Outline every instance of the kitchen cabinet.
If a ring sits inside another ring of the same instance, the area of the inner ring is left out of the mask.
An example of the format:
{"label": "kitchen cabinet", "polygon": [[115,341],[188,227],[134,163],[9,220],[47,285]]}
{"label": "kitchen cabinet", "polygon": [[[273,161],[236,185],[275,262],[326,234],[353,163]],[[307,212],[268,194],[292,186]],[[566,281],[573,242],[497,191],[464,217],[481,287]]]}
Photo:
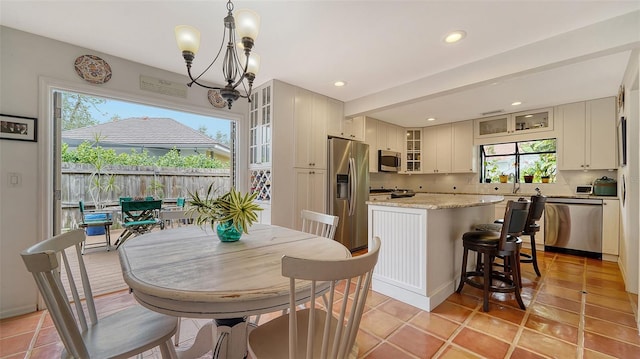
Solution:
{"label": "kitchen cabinet", "polygon": [[477,164],[476,147],[473,141],[473,120],[460,122],[423,128],[422,133],[423,138],[421,159],[423,159],[422,168],[422,173],[471,173],[476,171]]}
{"label": "kitchen cabinet", "polygon": [[436,126],[425,127],[422,134],[424,140],[422,145],[423,149],[422,158],[423,173],[450,173],[452,168],[452,138],[451,125],[449,124]]}
{"label": "kitchen cabinet", "polygon": [[378,161],[377,138],[377,125],[379,121],[375,119],[371,118],[366,118],[365,131],[365,138],[364,142],[369,145],[369,172],[376,173],[378,172]]}
{"label": "kitchen cabinet", "polygon": [[381,194],[370,194],[369,197],[369,201],[376,201],[387,200],[391,199],[391,194],[389,193],[383,193]]}
{"label": "kitchen cabinet", "polygon": [[302,221],[300,215],[302,209],[305,209],[321,213],[326,213],[326,200],[327,174],[326,170],[310,169],[295,169],[295,206],[294,212],[296,215],[294,221],[295,225],[294,229],[302,229]]}
{"label": "kitchen cabinet", "polygon": [[405,145],[404,140],[404,134],[405,136],[404,128],[388,123],[381,121],[377,121],[377,150],[385,150],[398,152],[402,152]]}
{"label": "kitchen cabinet", "polygon": [[615,97],[605,98],[562,105],[555,108],[556,117],[562,129],[558,149],[559,155],[558,168],[562,170],[617,169],[616,154],[616,130]]}
{"label": "kitchen cabinet", "polygon": [[[541,109],[501,115],[478,119],[474,120],[474,139],[479,140],[489,138],[493,142],[505,142],[525,139],[522,136],[518,137],[513,137],[519,135],[525,135],[532,139],[541,139],[548,137],[544,132],[554,131],[554,112],[552,108]],[[531,134],[537,134],[532,137]],[[502,138],[497,140],[494,138]]]}
{"label": "kitchen cabinet", "polygon": [[295,167],[300,168],[311,168],[326,169],[327,163],[327,127],[328,117],[331,112],[329,109],[329,103],[327,97],[299,88],[296,89],[294,112],[294,124],[295,132],[294,143],[295,149],[294,153],[295,161]]}
{"label": "kitchen cabinet", "polygon": [[[620,212],[620,205],[618,199],[603,200],[603,224],[602,228],[603,234],[602,250],[603,254],[603,259],[616,259],[619,254],[619,234]],[[606,255],[616,256],[616,258],[606,258]]]}
{"label": "kitchen cabinet", "polygon": [[328,124],[328,133],[330,136],[343,138],[358,141],[365,141],[365,116],[359,116],[352,118],[344,118],[344,104],[336,100],[332,100],[330,102],[332,109],[330,110],[334,113],[340,112],[341,116],[339,119],[334,115],[331,116],[331,119]]}
{"label": "kitchen cabinet", "polygon": [[477,171],[477,146],[474,145],[473,140],[473,121],[464,121],[460,122],[451,123],[452,131],[452,173],[472,173]]}
{"label": "kitchen cabinet", "polygon": [[268,167],[271,162],[272,110],[272,84],[268,83],[255,89],[251,96],[251,100],[249,114],[250,123],[249,132],[249,164],[250,168],[263,167]]}
{"label": "kitchen cabinet", "polygon": [[[271,87],[270,110],[273,137],[271,143],[271,157],[278,160],[270,161],[268,167],[253,168],[251,164],[249,169],[251,191],[260,191],[261,198],[270,206],[270,210],[262,213],[261,222],[291,228],[299,229],[300,209],[308,209],[324,213],[327,187],[326,170],[327,158],[327,123],[333,119],[343,119],[343,108],[341,102],[313,92],[273,79],[265,85]],[[250,113],[255,110],[251,106]]]}
{"label": "kitchen cabinet", "polygon": [[405,172],[414,172],[418,173],[422,172],[422,129],[407,129],[406,131],[405,164]]}

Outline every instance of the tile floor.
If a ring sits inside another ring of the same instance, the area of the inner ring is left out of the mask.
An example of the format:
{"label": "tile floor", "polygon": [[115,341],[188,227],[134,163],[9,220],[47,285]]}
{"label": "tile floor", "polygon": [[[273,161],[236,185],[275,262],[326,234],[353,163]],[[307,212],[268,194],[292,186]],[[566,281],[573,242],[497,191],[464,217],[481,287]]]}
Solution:
{"label": "tile floor", "polygon": [[[541,253],[540,263],[543,273],[538,279],[529,264],[523,264],[523,298],[527,307],[526,311],[519,310],[512,295],[494,295],[489,313],[482,313],[480,291],[465,285],[462,294],[453,294],[432,312],[426,312],[374,292],[368,298],[368,307],[363,317],[358,338],[359,357],[368,359],[449,358],[574,358],[586,359],[615,358],[640,358],[640,339],[634,318],[637,311],[638,296],[625,292],[620,271],[615,263],[551,253]],[[62,346],[46,310],[0,321],[0,358],[58,358]],[[133,304],[135,300],[124,290],[112,294],[101,296],[96,300],[101,316]],[[181,346],[190,344],[204,320],[182,319]],[[159,358],[159,353],[150,351],[144,357]]]}

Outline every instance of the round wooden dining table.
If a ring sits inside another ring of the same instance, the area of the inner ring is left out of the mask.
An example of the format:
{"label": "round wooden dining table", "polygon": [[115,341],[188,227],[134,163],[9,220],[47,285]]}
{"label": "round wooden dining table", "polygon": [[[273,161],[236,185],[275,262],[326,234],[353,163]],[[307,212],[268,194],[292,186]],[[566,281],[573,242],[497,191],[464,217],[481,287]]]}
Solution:
{"label": "round wooden dining table", "polygon": [[[258,224],[253,226],[236,242],[221,242],[210,227],[189,226],[149,233],[133,238],[120,247],[119,256],[124,279],[131,289],[136,300],[150,310],[179,317],[216,319],[218,344],[213,348],[213,324],[203,327],[192,347],[185,350],[179,349],[179,356],[183,358],[198,357],[213,349],[213,357],[234,359],[247,357],[247,316],[283,310],[289,307],[289,279],[281,275],[281,259],[284,255],[307,258],[331,260],[351,257],[350,251],[339,242],[326,238],[278,226]],[[300,303],[308,302],[308,298],[301,298]],[[325,289],[318,287],[319,293]]]}

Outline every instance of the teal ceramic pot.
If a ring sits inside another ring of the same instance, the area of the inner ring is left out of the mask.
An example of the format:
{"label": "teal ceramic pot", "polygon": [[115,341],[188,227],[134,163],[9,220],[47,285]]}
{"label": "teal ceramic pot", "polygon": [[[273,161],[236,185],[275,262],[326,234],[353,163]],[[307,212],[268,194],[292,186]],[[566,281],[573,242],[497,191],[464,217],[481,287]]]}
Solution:
{"label": "teal ceramic pot", "polygon": [[225,242],[234,242],[239,240],[242,234],[242,227],[240,226],[239,231],[233,226],[232,222],[228,221],[229,222],[219,223],[216,228],[216,231],[220,241]]}

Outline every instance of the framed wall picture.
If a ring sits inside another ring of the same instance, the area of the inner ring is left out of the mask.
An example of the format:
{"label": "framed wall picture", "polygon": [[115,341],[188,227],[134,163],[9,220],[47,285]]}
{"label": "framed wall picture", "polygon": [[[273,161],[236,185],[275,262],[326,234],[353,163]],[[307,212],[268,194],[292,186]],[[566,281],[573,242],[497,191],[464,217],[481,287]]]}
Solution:
{"label": "framed wall picture", "polygon": [[37,142],[37,119],[28,117],[16,116],[0,114],[0,139],[27,141]]}
{"label": "framed wall picture", "polygon": [[621,117],[620,122],[619,120],[617,128],[618,140],[618,152],[619,166],[621,167],[626,166],[627,162],[627,122],[625,117]]}

